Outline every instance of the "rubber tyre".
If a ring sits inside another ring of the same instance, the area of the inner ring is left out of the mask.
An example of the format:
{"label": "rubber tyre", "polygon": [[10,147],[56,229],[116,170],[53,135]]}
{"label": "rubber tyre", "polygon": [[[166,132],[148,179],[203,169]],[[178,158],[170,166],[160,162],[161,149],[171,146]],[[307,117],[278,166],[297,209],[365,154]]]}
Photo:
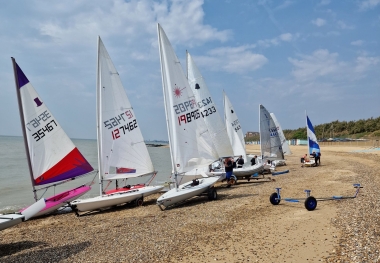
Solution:
{"label": "rubber tyre", "polygon": [[135,200],[135,206],[142,206],[144,201],[143,202],[143,197],[141,197]]}
{"label": "rubber tyre", "polygon": [[217,199],[217,192],[215,188],[216,187],[211,187],[208,191],[208,198],[211,202],[212,201]]}
{"label": "rubber tyre", "polygon": [[316,206],[317,208],[317,201],[313,196],[309,196],[311,197],[306,198],[305,203],[305,207],[308,211],[312,211],[315,210]]}
{"label": "rubber tyre", "polygon": [[278,196],[277,192],[273,192],[275,193],[272,193],[270,197],[270,201],[272,205],[277,205],[279,204],[281,200],[277,199],[278,197]]}

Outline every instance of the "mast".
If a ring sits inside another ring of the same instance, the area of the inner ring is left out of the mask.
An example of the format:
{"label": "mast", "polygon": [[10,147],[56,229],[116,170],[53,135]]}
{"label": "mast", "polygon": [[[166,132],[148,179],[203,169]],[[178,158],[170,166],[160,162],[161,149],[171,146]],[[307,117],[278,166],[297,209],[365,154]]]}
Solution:
{"label": "mast", "polygon": [[97,137],[98,159],[99,179],[99,183],[100,197],[103,193],[103,178],[102,180],[103,174],[102,153],[101,136],[102,138],[101,130],[101,126],[100,128],[101,122],[100,118],[101,114],[101,107],[100,98],[101,94],[100,79],[100,58],[99,60],[100,52],[100,47],[101,39],[99,35],[98,37],[98,43],[97,64],[97,70],[96,89],[96,93],[97,97],[96,102],[96,109],[97,119],[96,117],[97,123]]}
{"label": "mast", "polygon": [[26,131],[25,126],[25,120],[22,105],[19,83],[18,79],[17,68],[15,59],[11,56],[13,66],[15,81],[16,90],[18,102],[20,118],[23,135],[24,143],[26,151],[28,166],[33,189],[34,198],[37,203],[38,200],[36,192],[34,179],[32,167],[31,162],[30,153],[28,144]]}
{"label": "mast", "polygon": [[309,140],[308,127],[307,118],[308,120],[307,112],[305,109],[305,115],[306,119],[305,117],[306,124],[306,128],[307,140],[308,150],[308,154],[310,154],[310,145]]}
{"label": "mast", "polygon": [[260,139],[260,145],[261,159],[263,162],[263,158],[262,143],[262,139],[261,124],[261,104],[259,104],[259,125],[260,137],[259,135]]}
{"label": "mast", "polygon": [[188,67],[189,69],[188,65],[189,61],[188,63],[188,50],[186,50],[186,78],[188,81]]}
{"label": "mast", "polygon": [[175,176],[175,184],[177,191],[178,189],[178,182],[177,178],[178,174],[175,163],[173,154],[172,145],[172,138],[169,120],[168,115],[167,101],[166,94],[166,87],[164,79],[167,76],[164,74],[165,70],[163,66],[162,48],[161,45],[161,38],[160,25],[158,22],[157,26],[158,34],[159,49],[160,61],[160,65],[162,74],[162,82],[164,99],[166,123],[168,132],[169,146],[173,171]]}

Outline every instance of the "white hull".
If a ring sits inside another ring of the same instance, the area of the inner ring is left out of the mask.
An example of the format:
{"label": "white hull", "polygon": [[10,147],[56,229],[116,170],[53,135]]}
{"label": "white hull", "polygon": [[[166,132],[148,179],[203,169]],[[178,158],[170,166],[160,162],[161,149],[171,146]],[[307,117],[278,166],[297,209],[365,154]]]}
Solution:
{"label": "white hull", "polygon": [[20,214],[7,214],[5,215],[0,215],[0,231],[18,224],[24,221],[24,215]]}
{"label": "white hull", "polygon": [[219,177],[209,177],[207,178],[202,178],[198,179],[199,181],[199,185],[191,186],[192,182],[188,182],[179,186],[177,190],[176,188],[170,190],[161,196],[157,200],[157,205],[167,207],[176,203],[181,202],[193,197],[201,194],[208,191],[219,179]]}
{"label": "white hull", "polygon": [[314,159],[310,159],[310,161],[306,162],[305,162],[302,164],[306,167],[310,167],[315,166],[315,160]]}
{"label": "white hull", "polygon": [[117,192],[112,194],[99,196],[97,197],[80,200],[76,200],[70,203],[70,205],[75,207],[76,210],[81,212],[97,210],[113,206],[131,202],[139,198],[144,197],[160,192],[165,186],[145,186],[147,187],[137,188],[137,189],[124,192]]}
{"label": "white hull", "polygon": [[45,207],[45,201],[44,199],[40,199],[39,201],[30,206],[21,213],[1,214],[0,215],[0,231],[18,224],[32,217],[42,209]]}
{"label": "white hull", "polygon": [[274,164],[275,167],[280,166],[286,166],[286,161],[284,160],[275,160],[271,163],[275,163]]}
{"label": "white hull", "polygon": [[254,174],[256,173],[260,173],[264,170],[264,166],[261,164],[255,164],[257,165],[243,167],[241,168],[234,168],[233,170],[233,174],[238,178],[248,178]]}

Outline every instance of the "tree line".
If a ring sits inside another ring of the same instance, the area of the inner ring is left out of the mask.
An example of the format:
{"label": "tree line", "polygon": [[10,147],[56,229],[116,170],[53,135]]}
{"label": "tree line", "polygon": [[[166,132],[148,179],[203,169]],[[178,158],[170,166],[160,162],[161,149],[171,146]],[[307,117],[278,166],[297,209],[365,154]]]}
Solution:
{"label": "tree line", "polygon": [[[332,122],[316,125],[314,127],[315,132],[318,139],[339,138],[352,138],[350,139],[369,138],[367,139],[380,137],[380,117],[374,118],[372,117],[368,119],[362,119],[355,121],[341,121],[337,120]],[[306,139],[307,137],[306,127],[302,127],[294,130],[286,129],[282,131],[287,139]],[[259,136],[246,137],[246,141],[253,141],[260,140]]]}

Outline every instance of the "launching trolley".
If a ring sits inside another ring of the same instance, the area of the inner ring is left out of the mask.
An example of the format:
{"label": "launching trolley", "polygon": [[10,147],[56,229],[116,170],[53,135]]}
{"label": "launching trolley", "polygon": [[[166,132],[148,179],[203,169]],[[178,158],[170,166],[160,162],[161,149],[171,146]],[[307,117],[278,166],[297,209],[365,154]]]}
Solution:
{"label": "launching trolley", "polygon": [[356,198],[359,192],[360,188],[364,188],[359,184],[353,184],[354,188],[356,188],[356,192],[355,192],[354,196],[336,196],[320,198],[316,198],[310,195],[311,190],[303,190],[306,194],[306,198],[282,198],[280,192],[281,188],[275,188],[276,192],[272,193],[270,197],[270,201],[272,205],[277,205],[283,200],[287,202],[299,203],[300,201],[304,201],[305,208],[309,211],[314,211],[317,206],[317,202],[320,201],[338,200],[347,199],[351,199]]}

